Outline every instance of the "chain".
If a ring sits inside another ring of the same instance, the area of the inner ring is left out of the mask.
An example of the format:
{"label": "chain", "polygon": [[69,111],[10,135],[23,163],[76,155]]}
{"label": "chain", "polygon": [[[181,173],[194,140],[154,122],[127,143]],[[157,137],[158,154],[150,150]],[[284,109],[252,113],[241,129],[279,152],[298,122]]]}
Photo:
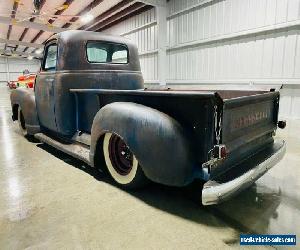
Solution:
{"label": "chain", "polygon": [[[217,144],[218,146],[220,143],[221,133],[222,115],[220,112],[220,117],[218,121],[218,116],[217,107],[215,104],[214,109],[214,121],[215,133]],[[213,157],[213,153],[214,148],[210,149],[212,150],[209,150],[208,154],[210,158],[207,162],[203,163],[202,166],[203,168],[207,168],[207,166],[210,172],[210,169],[215,163],[219,161],[219,159]]]}
{"label": "chain", "polygon": [[217,106],[215,105],[214,107],[215,111],[214,115],[215,125],[215,133],[217,144],[220,144],[221,134],[221,130],[222,118],[222,114],[220,114],[220,117],[218,122],[218,117]]}

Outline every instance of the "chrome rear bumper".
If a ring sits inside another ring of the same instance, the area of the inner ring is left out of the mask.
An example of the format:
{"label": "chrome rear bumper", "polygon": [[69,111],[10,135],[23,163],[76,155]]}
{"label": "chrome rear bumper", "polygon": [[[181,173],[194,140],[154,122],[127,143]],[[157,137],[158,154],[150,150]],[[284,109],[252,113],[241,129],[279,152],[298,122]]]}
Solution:
{"label": "chrome rear bumper", "polygon": [[209,181],[204,184],[202,192],[202,205],[211,205],[216,204],[228,199],[232,196],[238,193],[252,184],[263,175],[271,168],[279,162],[283,157],[286,151],[286,146],[285,141],[281,140],[281,141],[274,142],[274,147],[273,145],[274,151],[264,161],[252,168],[248,171],[242,175],[230,181],[223,183],[219,183],[215,181]]}

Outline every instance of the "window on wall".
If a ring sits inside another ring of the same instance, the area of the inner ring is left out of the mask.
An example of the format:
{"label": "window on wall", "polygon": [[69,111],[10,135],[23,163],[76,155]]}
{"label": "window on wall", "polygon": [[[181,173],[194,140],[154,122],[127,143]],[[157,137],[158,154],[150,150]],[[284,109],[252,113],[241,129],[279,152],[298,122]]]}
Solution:
{"label": "window on wall", "polygon": [[46,71],[56,70],[57,56],[57,44],[50,44],[46,49],[46,55],[44,63],[44,65],[43,69]]}
{"label": "window on wall", "polygon": [[92,42],[88,42],[86,48],[87,58],[90,63],[103,63],[122,64],[127,64],[128,62],[128,48],[124,45],[112,43],[98,41],[94,41]]}

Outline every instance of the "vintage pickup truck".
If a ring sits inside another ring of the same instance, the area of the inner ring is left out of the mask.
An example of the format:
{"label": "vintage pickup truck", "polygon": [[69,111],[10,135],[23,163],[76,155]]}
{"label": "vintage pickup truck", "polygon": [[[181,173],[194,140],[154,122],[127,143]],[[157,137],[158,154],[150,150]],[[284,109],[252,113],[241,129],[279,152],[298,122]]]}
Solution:
{"label": "vintage pickup truck", "polygon": [[27,89],[18,89],[11,92],[12,118],[19,121],[19,126],[23,134],[34,136],[41,141],[77,158],[102,171],[107,171],[119,186],[126,188],[138,188],[150,181],[172,186],[186,186],[198,178],[204,181],[201,200],[204,205],[216,204],[247,188],[279,161],[285,154],[285,142],[272,139],[278,126],[284,129],[286,121],[278,121],[279,92],[274,90],[266,91],[241,91],[225,90],[221,91],[181,90],[166,88],[145,89],[141,72],[137,48],[133,43],[124,38],[83,31],[66,31],[53,36],[46,42],[41,69],[37,76],[34,91]]}

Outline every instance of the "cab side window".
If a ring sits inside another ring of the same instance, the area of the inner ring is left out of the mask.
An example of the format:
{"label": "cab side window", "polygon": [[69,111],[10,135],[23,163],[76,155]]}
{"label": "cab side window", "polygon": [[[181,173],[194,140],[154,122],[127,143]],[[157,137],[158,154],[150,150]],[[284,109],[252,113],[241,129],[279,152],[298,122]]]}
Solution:
{"label": "cab side window", "polygon": [[57,44],[51,44],[46,48],[46,52],[43,66],[43,70],[46,71],[54,71],[56,70],[57,56]]}

